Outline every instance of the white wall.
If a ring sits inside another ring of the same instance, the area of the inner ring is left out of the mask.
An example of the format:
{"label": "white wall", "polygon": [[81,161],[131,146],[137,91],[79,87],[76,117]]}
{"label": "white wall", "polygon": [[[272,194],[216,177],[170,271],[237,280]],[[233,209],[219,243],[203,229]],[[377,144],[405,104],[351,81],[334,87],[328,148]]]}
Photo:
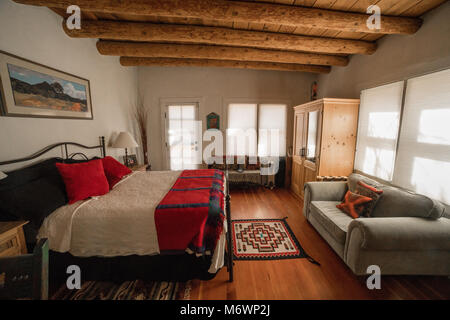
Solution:
{"label": "white wall", "polygon": [[[58,15],[46,8],[21,5],[8,0],[0,0],[0,50],[90,80],[91,93],[94,116],[94,120],[72,120],[0,117],[0,161],[25,156],[42,148],[52,143],[64,141],[74,141],[91,145],[98,143],[98,136],[104,136],[108,139],[114,133],[127,130],[132,131],[130,114],[129,109],[131,104],[135,102],[137,95],[137,68],[121,67],[117,57],[108,57],[102,56],[97,52],[94,39],[72,39],[65,34],[62,28],[62,20]],[[123,150],[108,149],[107,153],[114,156],[122,154]]]}
{"label": "white wall", "polygon": [[317,78],[316,74],[269,71],[214,68],[175,67],[138,67],[139,92],[142,97],[145,106],[150,109],[149,148],[150,161],[154,170],[164,170],[163,152],[164,142],[163,134],[164,124],[161,120],[161,101],[172,98],[179,101],[191,102],[192,98],[201,98],[199,116],[203,123],[203,129],[206,129],[206,115],[213,111],[221,116],[220,121],[221,130],[226,129],[226,103],[230,100],[246,102],[246,101],[277,102],[288,103],[288,128],[287,132],[288,146],[292,145],[293,106],[304,103],[310,100],[310,91],[311,85]]}
{"label": "white wall", "polygon": [[319,76],[319,97],[354,98],[359,98],[361,89],[369,88],[450,67],[450,1],[424,15],[424,24],[416,34],[408,36],[402,35],[393,35],[385,37],[378,41],[378,50],[371,56],[357,55],[352,57],[348,66],[344,67],[333,67],[331,73]]}

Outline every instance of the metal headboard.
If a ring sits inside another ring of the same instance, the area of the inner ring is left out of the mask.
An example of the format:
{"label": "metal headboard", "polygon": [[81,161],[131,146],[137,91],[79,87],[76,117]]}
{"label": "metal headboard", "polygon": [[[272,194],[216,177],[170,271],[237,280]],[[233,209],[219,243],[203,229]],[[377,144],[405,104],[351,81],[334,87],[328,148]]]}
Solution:
{"label": "metal headboard", "polygon": [[101,149],[101,157],[105,157],[106,155],[105,136],[101,136],[99,139],[101,144],[94,146],[85,146],[85,145],[73,142],[63,142],[50,145],[39,151],[27,157],[16,159],[0,162],[0,166],[5,165],[13,164],[33,160],[37,158],[58,147],[63,147],[64,153],[64,160],[71,159],[78,155],[88,159],[88,158],[84,153],[78,152],[69,154],[68,146],[74,146],[86,149]]}

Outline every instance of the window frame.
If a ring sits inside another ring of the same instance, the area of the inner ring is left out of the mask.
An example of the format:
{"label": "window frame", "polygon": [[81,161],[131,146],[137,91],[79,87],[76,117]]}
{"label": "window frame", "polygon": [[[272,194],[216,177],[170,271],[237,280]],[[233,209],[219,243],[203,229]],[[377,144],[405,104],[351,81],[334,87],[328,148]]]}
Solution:
{"label": "window frame", "polygon": [[405,103],[405,97],[407,82],[404,78],[403,80],[389,82],[372,87],[363,89],[360,92],[360,107],[361,109],[362,93],[363,91],[373,89],[379,88],[385,86],[391,85],[402,82],[403,86],[400,109],[399,110],[399,119],[397,133],[397,137],[395,142],[394,157],[392,169],[392,175],[391,180],[386,180],[381,178],[364,172],[360,170],[355,169],[357,161],[358,151],[358,141],[360,129],[360,125],[361,115],[360,108],[358,111],[357,139],[355,147],[354,164],[354,172],[365,175],[371,178],[393,186],[393,181],[394,173],[397,162],[399,143],[400,133],[402,125],[404,107]]}
{"label": "window frame", "polygon": [[[361,171],[354,168],[353,172],[364,175],[377,181],[379,181],[387,185],[399,187],[409,191],[416,192],[416,191],[405,187],[394,184],[395,176],[395,172],[398,165],[399,151],[401,137],[404,118],[406,101],[406,95],[408,87],[408,81],[417,78],[445,71],[450,71],[450,67],[445,67],[423,73],[415,74],[403,78],[399,80],[382,83],[373,86],[360,89],[360,95],[362,91],[376,88],[387,85],[392,84],[399,82],[403,82],[403,88],[400,112],[399,125],[397,136],[397,138],[393,168],[392,181],[388,181]],[[357,129],[359,133],[359,128],[360,118],[361,114],[359,112],[358,117],[358,127]],[[357,152],[355,152],[354,163],[356,163]],[[357,140],[359,137],[357,135]]]}
{"label": "window frame", "polygon": [[[224,115],[222,124],[226,124],[223,126],[224,134],[224,155],[227,155],[227,140],[228,136],[227,134],[229,115],[228,117],[229,107],[230,104],[256,104],[257,106],[256,120],[257,120],[256,126],[257,140],[257,147],[259,140],[259,106],[263,104],[277,104],[286,106],[285,114],[286,124],[286,143],[285,141],[286,149],[286,153],[285,157],[287,157],[289,148],[288,145],[289,140],[288,135],[289,129],[292,125],[289,120],[289,112],[292,108],[292,101],[285,99],[264,99],[242,98],[227,98],[222,100],[222,114]],[[256,151],[258,157],[258,147]]]}
{"label": "window frame", "polygon": [[168,149],[166,143],[168,138],[166,134],[166,114],[168,105],[188,105],[193,104],[197,105],[197,112],[198,120],[202,119],[201,118],[201,112],[204,108],[205,102],[203,97],[189,97],[185,98],[181,97],[163,97],[159,99],[160,116],[160,120],[161,126],[160,126],[162,141],[161,139],[162,161],[162,170],[170,170],[170,159]]}

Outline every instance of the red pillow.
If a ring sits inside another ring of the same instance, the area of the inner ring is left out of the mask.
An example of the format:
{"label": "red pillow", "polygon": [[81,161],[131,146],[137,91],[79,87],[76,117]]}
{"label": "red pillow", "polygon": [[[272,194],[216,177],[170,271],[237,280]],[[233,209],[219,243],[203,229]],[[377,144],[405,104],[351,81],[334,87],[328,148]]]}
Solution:
{"label": "red pillow", "polygon": [[123,177],[133,172],[130,169],[113,158],[113,157],[108,156],[102,159],[105,174],[109,184],[109,188],[112,189],[114,185],[118,183]]}
{"label": "red pillow", "polygon": [[365,207],[365,204],[371,201],[372,201],[372,199],[368,197],[350,192],[351,191],[347,191],[346,196],[345,194],[344,200],[341,204],[337,205],[337,208],[351,216],[353,218],[359,218],[361,215]]}
{"label": "red pillow", "polygon": [[101,159],[80,163],[70,164],[56,163],[56,167],[61,175],[64,182],[69,200],[69,204],[95,196],[100,196],[109,193],[109,184],[104,172],[102,161]]}

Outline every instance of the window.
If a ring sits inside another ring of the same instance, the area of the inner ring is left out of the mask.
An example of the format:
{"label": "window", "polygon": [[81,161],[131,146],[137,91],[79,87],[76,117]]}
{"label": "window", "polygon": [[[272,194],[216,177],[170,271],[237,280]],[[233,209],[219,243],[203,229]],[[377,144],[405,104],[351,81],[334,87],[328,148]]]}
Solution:
{"label": "window", "polygon": [[256,132],[257,128],[257,104],[230,104],[228,110],[227,148],[227,155],[247,156],[255,156],[257,147],[257,136]]}
{"label": "window", "polygon": [[262,157],[269,156],[282,157],[286,155],[286,105],[274,104],[261,104],[259,107],[259,121],[258,152],[258,156]]}
{"label": "window", "polygon": [[374,176],[387,181],[392,181],[395,160],[403,94],[404,85],[403,81],[362,91],[361,94],[357,147],[355,162],[355,169],[367,174]]}
{"label": "window", "polygon": [[450,186],[449,182],[450,172],[450,70],[447,70],[408,80],[405,98],[405,103],[400,136],[397,161],[394,174],[394,180],[395,184],[450,204]]}
{"label": "window", "polygon": [[450,69],[431,74],[406,80],[406,91],[402,82],[362,91],[356,156],[355,161],[355,169],[364,173],[392,182],[396,185],[428,196],[450,205],[450,185],[448,181],[450,174]]}
{"label": "window", "polygon": [[229,104],[228,109],[227,151],[227,155],[248,156],[286,156],[286,105],[280,104]]}

